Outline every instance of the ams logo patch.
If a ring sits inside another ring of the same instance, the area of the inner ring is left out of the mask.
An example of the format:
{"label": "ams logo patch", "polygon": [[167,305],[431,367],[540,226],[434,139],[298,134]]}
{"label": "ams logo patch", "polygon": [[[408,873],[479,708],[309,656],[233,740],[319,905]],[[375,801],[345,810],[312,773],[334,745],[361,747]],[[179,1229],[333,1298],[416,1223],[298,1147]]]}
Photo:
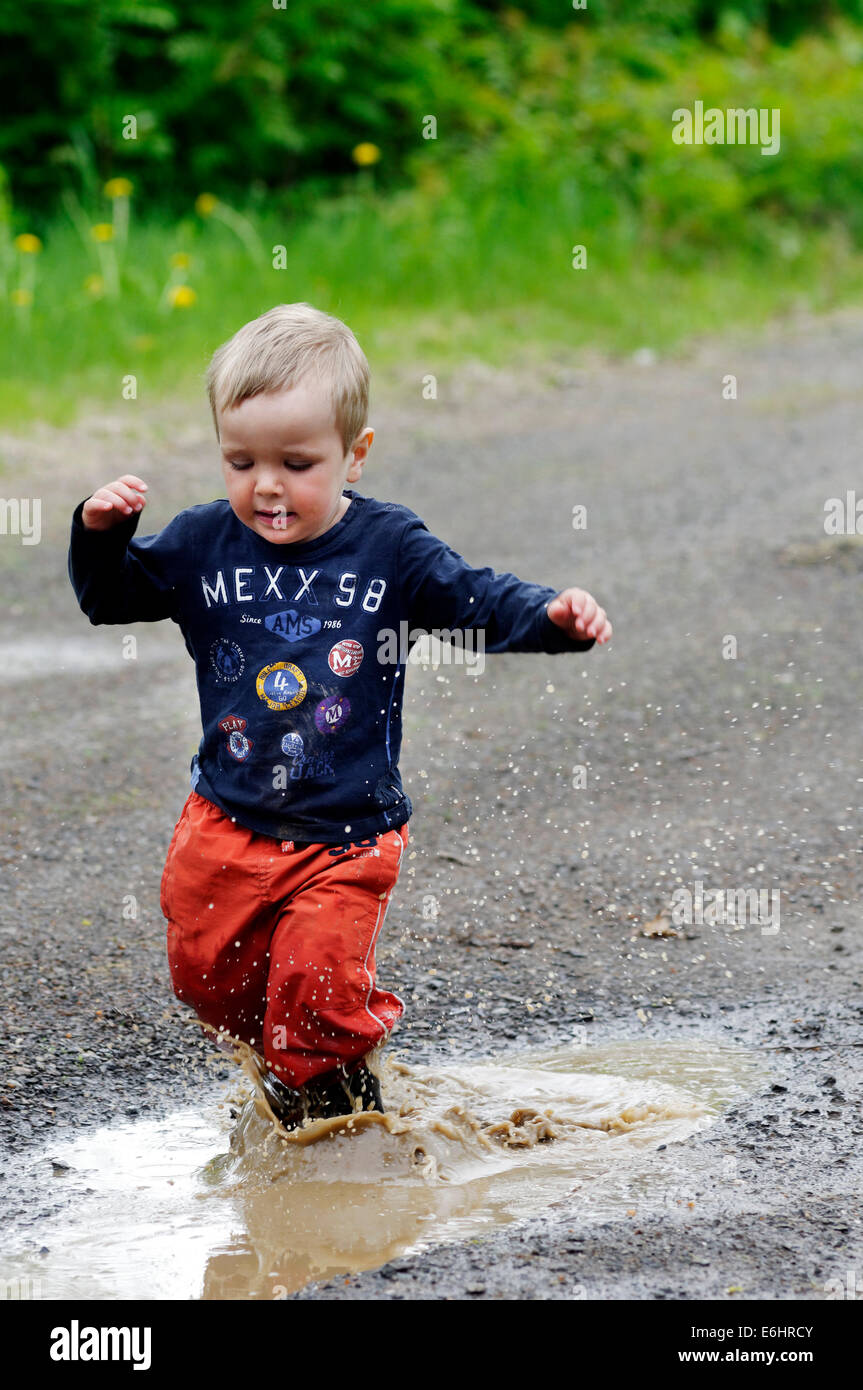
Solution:
{"label": "ams logo patch", "polygon": [[269,631],[284,638],[288,642],[295,643],[320,631],[322,626],[321,620],[310,615],[301,615],[294,609],[267,615],[264,620],[264,624]]}

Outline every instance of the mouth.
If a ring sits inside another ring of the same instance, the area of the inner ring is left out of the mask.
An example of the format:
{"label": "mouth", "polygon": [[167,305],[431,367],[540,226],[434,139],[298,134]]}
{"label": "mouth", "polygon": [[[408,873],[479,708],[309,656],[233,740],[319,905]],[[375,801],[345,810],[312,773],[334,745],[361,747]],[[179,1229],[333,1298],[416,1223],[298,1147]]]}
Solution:
{"label": "mouth", "polygon": [[282,527],[286,525],[291,521],[296,518],[296,514],[291,512],[256,510],[255,515],[264,522],[270,525]]}

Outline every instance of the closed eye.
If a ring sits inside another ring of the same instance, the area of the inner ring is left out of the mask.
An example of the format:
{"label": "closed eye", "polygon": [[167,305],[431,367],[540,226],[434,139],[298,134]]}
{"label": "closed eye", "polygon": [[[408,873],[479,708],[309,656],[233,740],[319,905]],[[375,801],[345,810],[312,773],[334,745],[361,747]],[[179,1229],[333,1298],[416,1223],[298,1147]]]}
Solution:
{"label": "closed eye", "polygon": [[[306,471],[315,465],[311,462],[293,463],[285,460],[285,467],[290,471]],[[251,462],[241,462],[230,460],[230,467],[236,471],[246,471],[253,466]]]}

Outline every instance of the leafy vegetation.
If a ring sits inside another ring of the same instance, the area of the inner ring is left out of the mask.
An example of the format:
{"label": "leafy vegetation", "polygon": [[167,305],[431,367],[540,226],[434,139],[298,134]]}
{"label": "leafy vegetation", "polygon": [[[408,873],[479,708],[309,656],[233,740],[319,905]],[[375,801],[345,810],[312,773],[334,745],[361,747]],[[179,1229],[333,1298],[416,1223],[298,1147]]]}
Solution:
{"label": "leafy vegetation", "polygon": [[[241,323],[277,302],[306,299],[350,321],[377,367],[413,360],[444,369],[469,352],[496,361],[571,355],[586,343],[622,352],[645,344],[661,349],[736,318],[756,320],[799,302],[822,308],[859,292],[863,214],[863,0],[746,0],[718,6],[689,0],[589,0],[586,10],[547,0],[520,9],[491,0],[379,0],[371,7],[335,0],[237,0],[228,8],[187,0],[157,5],[146,0],[33,0],[2,11],[0,157],[0,419],[20,422],[37,413],[62,421],[86,399],[117,400],[131,376],[142,391],[199,390],[209,352]],[[672,113],[700,101],[708,107],[779,110],[782,141],[772,156],[755,144],[678,145],[672,139]],[[586,268],[573,269],[573,247],[585,246]]]}

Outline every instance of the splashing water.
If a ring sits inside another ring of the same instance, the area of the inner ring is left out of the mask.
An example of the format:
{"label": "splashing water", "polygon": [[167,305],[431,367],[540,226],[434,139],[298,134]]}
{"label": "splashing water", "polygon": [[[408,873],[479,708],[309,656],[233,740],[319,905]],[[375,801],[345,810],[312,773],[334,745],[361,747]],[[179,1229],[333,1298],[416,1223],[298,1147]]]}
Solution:
{"label": "splashing water", "polygon": [[[682,1201],[699,1172],[697,1161],[683,1166],[687,1138],[713,1122],[726,1103],[756,1088],[765,1073],[761,1059],[724,1043],[639,1043],[569,1046],[456,1065],[410,1066],[386,1055],[377,1062],[387,1112],[314,1123],[286,1138],[273,1122],[261,1093],[245,1093],[235,1125],[218,1097],[168,1118],[112,1127],[51,1147],[50,1156],[70,1166],[52,1180],[47,1154],[30,1159],[33,1181],[61,1183],[67,1200],[60,1215],[16,1233],[7,1228],[7,1249],[17,1239],[18,1253],[0,1259],[0,1279],[36,1281],[44,1298],[282,1298],[311,1281],[379,1266],[395,1257],[474,1236],[553,1207],[580,1225]],[[257,1073],[243,1058],[247,1077]]]}

